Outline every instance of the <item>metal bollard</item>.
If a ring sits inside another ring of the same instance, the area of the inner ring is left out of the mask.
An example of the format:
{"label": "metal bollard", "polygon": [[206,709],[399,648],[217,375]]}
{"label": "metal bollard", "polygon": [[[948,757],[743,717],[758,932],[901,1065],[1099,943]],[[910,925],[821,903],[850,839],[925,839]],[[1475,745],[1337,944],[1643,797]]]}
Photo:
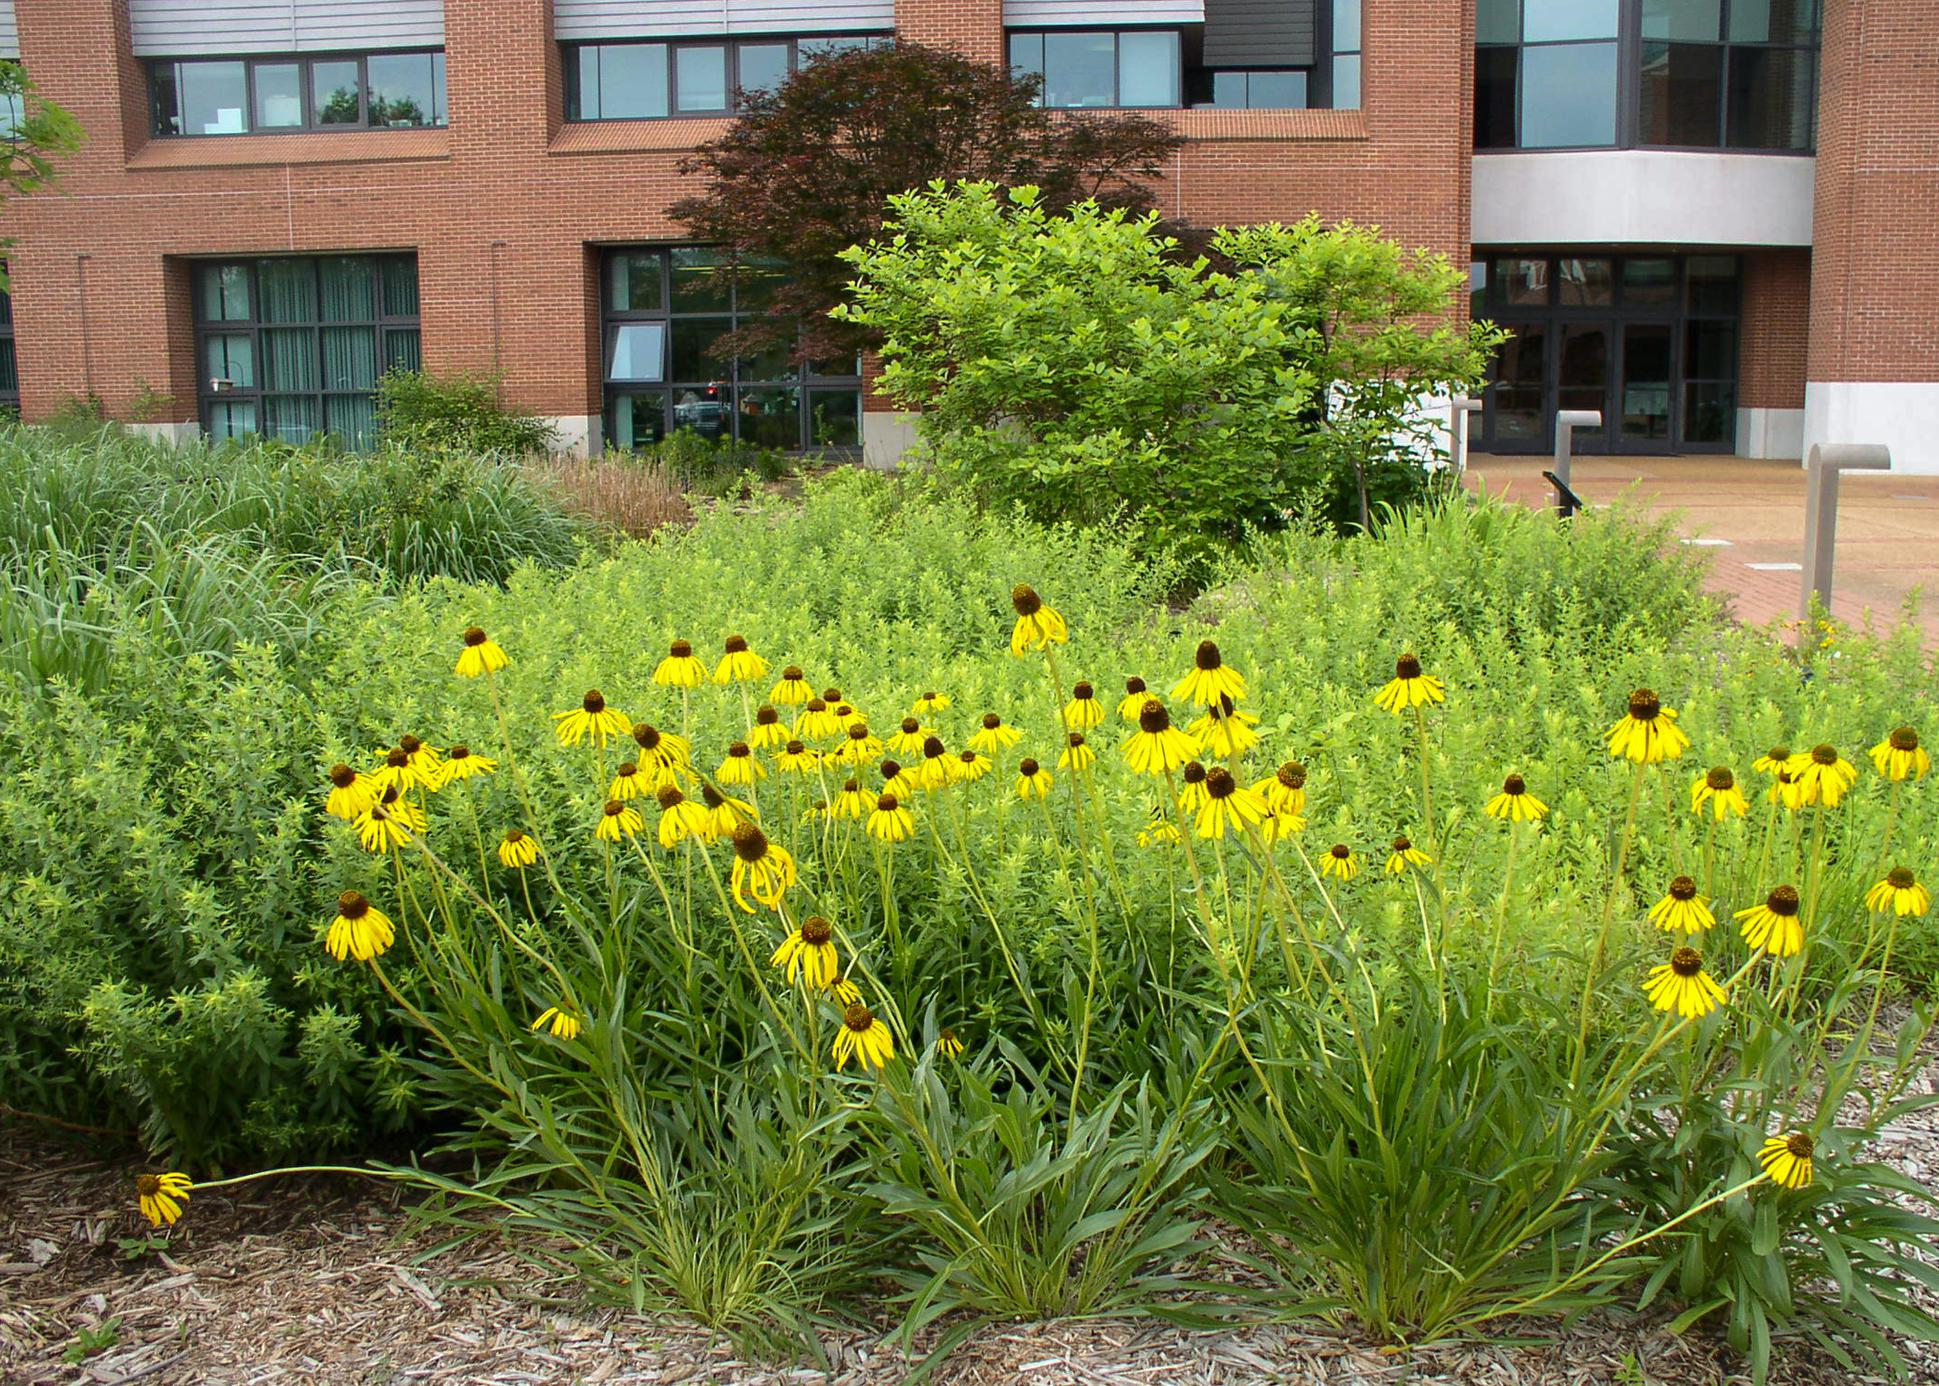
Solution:
{"label": "metal bollard", "polygon": [[[1576,427],[1601,427],[1603,414],[1596,410],[1559,410],[1555,416],[1555,439],[1553,471],[1566,489],[1571,482],[1572,434]],[[1556,505],[1557,510],[1564,510],[1568,507],[1565,498],[1558,491]]]}
{"label": "metal bollard", "polygon": [[1807,490],[1800,607],[1800,617],[1810,618],[1814,593],[1827,611],[1830,607],[1840,473],[1847,470],[1890,470],[1890,450],[1882,445],[1846,444],[1813,444],[1807,460]]}
{"label": "metal bollard", "polygon": [[1456,480],[1464,476],[1467,451],[1467,432],[1463,425],[1464,416],[1478,413],[1482,408],[1482,401],[1468,396],[1456,396],[1450,401],[1449,440],[1450,461]]}

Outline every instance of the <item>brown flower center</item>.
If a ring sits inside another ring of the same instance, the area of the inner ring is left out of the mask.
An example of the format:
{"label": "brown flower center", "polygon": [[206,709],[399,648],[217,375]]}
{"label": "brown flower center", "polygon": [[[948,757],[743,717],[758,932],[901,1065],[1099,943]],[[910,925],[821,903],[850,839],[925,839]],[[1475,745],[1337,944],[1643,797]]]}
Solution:
{"label": "brown flower center", "polygon": [[853,778],[849,778],[844,782],[843,791],[844,795],[859,795],[859,782]]}
{"label": "brown flower center", "polygon": [[387,766],[394,769],[408,767],[411,755],[400,746],[390,751],[387,755],[386,760]]}
{"label": "brown flower center", "polygon": [[1637,688],[1629,695],[1628,706],[1629,716],[1639,721],[1651,721],[1659,716],[1661,709],[1660,702],[1655,691],[1649,688]]}
{"label": "brown flower center", "polygon": [[1679,901],[1689,901],[1697,896],[1697,884],[1691,876],[1679,875],[1672,880],[1669,887],[1669,894],[1672,899]]}
{"label": "brown flower center", "polygon": [[806,754],[805,744],[798,740],[791,739],[786,745],[785,750],[788,755],[797,757]]}
{"label": "brown flower center", "polygon": [[1670,965],[1676,975],[1683,978],[1693,978],[1702,971],[1702,955],[1692,948],[1686,947],[1678,947],[1671,956]]}
{"label": "brown flower center", "polygon": [[868,740],[870,736],[869,728],[865,722],[857,721],[849,725],[848,736],[853,741],[860,742]]}
{"label": "brown flower center", "polygon": [[138,1195],[144,1198],[152,1198],[159,1193],[161,1186],[160,1178],[153,1174],[145,1173],[138,1176],[135,1182]]}
{"label": "brown flower center", "polygon": [[843,696],[839,688],[829,687],[823,691],[821,696],[825,705],[832,706],[842,704]]}
{"label": "brown flower center", "polygon": [[602,713],[605,709],[606,704],[602,693],[596,689],[586,691],[582,701],[583,710],[588,714],[596,715]]}
{"label": "brown flower center", "polygon": [[748,745],[744,742],[737,741],[730,744],[727,753],[730,758],[746,758],[751,754]]}
{"label": "brown flower center", "polygon": [[1706,778],[1706,785],[1711,791],[1722,792],[1734,789],[1734,773],[1726,767],[1715,767],[1708,771]]}
{"label": "brown flower center", "polygon": [[1399,656],[1396,662],[1396,677],[1402,680],[1410,680],[1419,679],[1422,675],[1422,666],[1418,657],[1410,652]]}
{"label": "brown flower center", "polygon": [[940,738],[932,735],[924,739],[923,752],[926,758],[933,759],[941,757],[945,754],[945,749]]}
{"label": "brown flower center", "polygon": [[843,1022],[848,1030],[858,1033],[866,1033],[872,1026],[875,1020],[867,1005],[857,1002],[848,1006],[844,1012]]}
{"label": "brown flower center", "polygon": [[330,769],[329,776],[331,781],[338,789],[346,789],[354,785],[357,777],[356,772],[345,764],[337,763]]}
{"label": "brown flower center", "polygon": [[1276,773],[1276,777],[1281,785],[1290,790],[1298,790],[1304,787],[1307,777],[1307,770],[1303,763],[1295,761],[1288,761],[1281,764]]}
{"label": "brown flower center", "polygon": [[1067,739],[1067,744],[1074,749],[1083,747],[1086,743],[1084,735],[1079,732],[1069,732]]}
{"label": "brown flower center", "polygon": [[401,797],[401,793],[397,786],[393,785],[386,789],[380,802],[380,807],[387,806],[397,803]]}
{"label": "brown flower center", "polygon": [[880,765],[880,773],[885,781],[893,781],[901,774],[902,768],[898,762],[892,759],[885,759]]}
{"label": "brown flower center", "polygon": [[1094,692],[1092,684],[1087,681],[1081,681],[1073,686],[1073,698],[1079,701],[1088,701],[1094,699]]}
{"label": "brown flower center", "polygon": [[1344,861],[1351,856],[1351,848],[1345,844],[1336,844],[1329,849],[1329,854],[1336,859]]}
{"label": "brown flower center", "polygon": [[702,800],[709,809],[720,809],[726,801],[721,793],[710,783],[702,783]]}
{"label": "brown flower center", "polygon": [[1039,763],[1033,758],[1027,757],[1020,761],[1018,767],[1020,775],[1026,779],[1035,777],[1040,771]]}
{"label": "brown flower center", "polygon": [[1520,797],[1526,793],[1526,785],[1523,777],[1518,774],[1510,774],[1503,781],[1502,792],[1511,797]]}
{"label": "brown flower center", "polygon": [[903,719],[900,725],[901,732],[905,735],[913,735],[921,730],[919,721],[913,717],[908,717]]}
{"label": "brown flower center", "polygon": [[755,720],[758,726],[775,726],[779,720],[779,715],[774,707],[767,705],[763,705],[756,711]]}
{"label": "brown flower center", "polygon": [[1910,868],[1900,867],[1895,867],[1887,874],[1886,881],[1894,890],[1909,890],[1916,884],[1916,878],[1914,873]]}
{"label": "brown flower center", "polygon": [[1223,767],[1216,767],[1204,775],[1207,791],[1211,798],[1221,800],[1229,797],[1236,792],[1237,784],[1230,772]]}
{"label": "brown flower center", "polygon": [[935,702],[939,695],[933,690],[929,690],[924,693],[919,701],[927,703]]}
{"label": "brown flower center", "polygon": [[447,754],[447,758],[454,762],[466,760],[471,754],[467,745],[461,743],[452,746]]}
{"label": "brown flower center", "polygon": [[632,761],[627,761],[620,765],[617,772],[617,777],[621,779],[631,779],[640,772],[637,763]]}
{"label": "brown flower center", "polygon": [[1811,1135],[1802,1131],[1792,1133],[1786,1137],[1785,1144],[1787,1153],[1800,1160],[1811,1160],[1815,1153],[1815,1145]]}
{"label": "brown flower center", "polygon": [[1814,763],[1823,766],[1831,766],[1836,764],[1839,758],[1837,750],[1831,744],[1820,744],[1812,748],[1811,758]]}
{"label": "brown flower center", "polygon": [[809,700],[805,707],[807,712],[815,714],[824,713],[827,709],[827,703],[818,697]]}
{"label": "brown flower center", "polygon": [[676,640],[671,643],[670,654],[672,658],[685,660],[692,657],[692,646],[687,640]]}
{"label": "brown flower center", "polygon": [[960,753],[958,757],[961,762],[967,766],[972,766],[976,764],[978,759],[977,752],[967,749]]}
{"label": "brown flower center", "polygon": [[365,897],[355,890],[342,892],[339,898],[339,916],[353,921],[363,918],[369,911],[370,907]]}
{"label": "brown flower center", "polygon": [[730,634],[724,641],[724,652],[730,654],[742,653],[748,651],[748,643],[742,635],[736,634]]}
{"label": "brown flower center", "polygon": [[1221,654],[1215,642],[1207,640],[1200,643],[1195,654],[1195,664],[1198,669],[1208,671],[1218,669],[1221,665]]}
{"label": "brown flower center", "polygon": [[769,850],[769,844],[762,830],[752,822],[744,821],[734,827],[732,838],[734,851],[744,862],[757,863],[765,858]]}
{"label": "brown flower center", "polygon": [[677,785],[668,784],[661,787],[656,791],[656,800],[663,809],[670,809],[685,801],[685,795]]}
{"label": "brown flower center", "polygon": [[415,755],[423,746],[421,739],[413,735],[406,734],[400,738],[399,747],[409,755]]}
{"label": "brown flower center", "polygon": [[505,842],[515,845],[523,841],[525,836],[521,830],[515,829],[510,829],[505,833],[504,838]]}
{"label": "brown flower center", "polygon": [[1001,717],[993,712],[984,714],[981,720],[982,727],[987,730],[994,730],[1001,726]]}
{"label": "brown flower center", "polygon": [[896,794],[885,792],[878,797],[877,810],[884,812],[894,812],[899,806],[899,801]]}
{"label": "brown flower center", "polygon": [[805,681],[805,674],[799,666],[789,665],[784,668],[782,675],[783,680],[791,682],[800,682]]}
{"label": "brown flower center", "polygon": [[1147,692],[1147,685],[1141,677],[1134,676],[1127,678],[1125,683],[1126,695],[1133,696]]}
{"label": "brown flower center", "polygon": [[1790,885],[1782,885],[1772,890],[1767,896],[1766,907],[1774,914],[1786,917],[1798,915],[1800,907],[1800,896],[1798,891]]}
{"label": "brown flower center", "polygon": [[608,800],[604,806],[604,815],[609,818],[615,818],[621,815],[625,809],[624,802],[617,800]]}
{"label": "brown flower center", "polygon": [[661,740],[661,735],[654,726],[644,723],[637,723],[632,730],[632,735],[636,742],[645,750],[651,751],[658,747]]}
{"label": "brown flower center", "polygon": [[1900,727],[1891,732],[1888,738],[1889,745],[1895,750],[1905,752],[1916,750],[1920,744],[1917,732],[1909,727]]}
{"label": "brown flower center", "polygon": [[1011,598],[1013,607],[1019,617],[1027,618],[1036,615],[1043,607],[1042,599],[1029,584],[1018,584],[1012,589]]}
{"label": "brown flower center", "polygon": [[1168,712],[1162,703],[1155,699],[1147,699],[1140,711],[1138,720],[1140,728],[1144,733],[1156,735],[1168,730],[1171,724]]}
{"label": "brown flower center", "polygon": [[1403,854],[1411,850],[1412,846],[1410,839],[1404,835],[1394,837],[1392,844],[1392,851],[1396,854]]}
{"label": "brown flower center", "polygon": [[1206,768],[1199,762],[1193,761],[1186,763],[1181,772],[1181,777],[1185,784],[1194,785],[1204,782],[1207,778]]}
{"label": "brown flower center", "polygon": [[1767,759],[1780,767],[1789,760],[1791,752],[1788,746],[1779,745],[1771,748],[1767,753]]}
{"label": "brown flower center", "polygon": [[474,626],[466,629],[463,636],[464,644],[468,647],[475,647],[484,643],[487,637],[484,629]]}
{"label": "brown flower center", "polygon": [[800,933],[803,943],[813,947],[825,945],[832,939],[832,925],[822,916],[810,916],[801,923]]}

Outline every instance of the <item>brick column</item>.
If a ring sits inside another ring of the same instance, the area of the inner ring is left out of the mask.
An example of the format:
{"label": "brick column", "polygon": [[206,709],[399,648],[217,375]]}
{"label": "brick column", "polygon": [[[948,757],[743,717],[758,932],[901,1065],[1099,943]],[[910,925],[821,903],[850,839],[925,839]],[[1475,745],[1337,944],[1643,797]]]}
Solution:
{"label": "brick column", "polygon": [[1736,450],[1742,456],[1765,458],[1795,458],[1801,455],[1812,275],[1811,252],[1801,247],[1750,251],[1743,256]]}
{"label": "brick column", "polygon": [[921,45],[951,50],[978,61],[1000,63],[1006,60],[1003,26],[1002,0],[897,0],[895,7],[896,36]]}
{"label": "brick column", "polygon": [[1934,54],[1939,51],[1939,7],[1892,0],[1828,0],[1823,31],[1804,446],[1819,442],[1881,442],[1892,449],[1894,470],[1939,472],[1939,240],[1932,228],[1939,211],[1939,100],[1934,100]]}

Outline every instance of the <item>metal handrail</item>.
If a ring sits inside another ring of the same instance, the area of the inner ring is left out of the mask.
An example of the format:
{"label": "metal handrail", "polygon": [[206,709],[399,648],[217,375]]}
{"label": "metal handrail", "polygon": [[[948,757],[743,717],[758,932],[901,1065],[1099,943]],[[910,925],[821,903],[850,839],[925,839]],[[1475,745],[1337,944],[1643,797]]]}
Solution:
{"label": "metal handrail", "polygon": [[1882,445],[1852,444],[1813,444],[1807,458],[1807,489],[1800,606],[1800,617],[1810,618],[1814,597],[1829,611],[1832,597],[1832,580],[1840,474],[1849,470],[1890,470],[1890,450]]}

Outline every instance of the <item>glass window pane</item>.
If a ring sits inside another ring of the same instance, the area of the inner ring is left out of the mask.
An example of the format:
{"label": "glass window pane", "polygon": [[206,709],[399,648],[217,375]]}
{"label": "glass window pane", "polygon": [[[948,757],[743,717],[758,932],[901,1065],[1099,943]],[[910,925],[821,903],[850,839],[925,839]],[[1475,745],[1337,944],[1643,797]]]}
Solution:
{"label": "glass window pane", "polygon": [[1361,0],[1332,0],[1332,48],[1336,52],[1361,51]]}
{"label": "glass window pane", "polygon": [[810,441],[812,446],[836,448],[859,447],[861,443],[861,396],[859,390],[841,391],[816,391],[810,394]]}
{"label": "glass window pane", "polygon": [[793,353],[790,344],[778,344],[769,347],[753,356],[740,358],[737,363],[737,379],[742,382],[781,381],[799,379],[800,367],[791,360]]}
{"label": "glass window pane", "polygon": [[441,50],[431,54],[433,76],[434,124],[441,126],[447,124],[448,120],[446,73],[446,54]]}
{"label": "glass window pane", "polygon": [[731,416],[722,388],[690,388],[675,390],[671,410],[673,430],[684,429],[704,437],[716,440],[731,433]]}
{"label": "glass window pane", "polygon": [[1555,45],[1523,49],[1519,145],[1524,148],[1611,146],[1616,141],[1617,45],[1613,43]]}
{"label": "glass window pane", "polygon": [[[1560,347],[1555,408],[1562,410],[1589,410],[1602,411],[1606,410],[1611,348],[1609,328],[1601,324],[1564,323],[1559,325]],[[1600,436],[1603,428],[1579,428],[1578,435]]]}
{"label": "glass window pane", "polygon": [[1732,42],[1765,43],[1807,43],[1816,40],[1819,18],[1817,0],[1730,0],[1727,35]]}
{"label": "glass window pane", "polygon": [[1361,82],[1362,60],[1358,54],[1336,56],[1332,61],[1332,109],[1357,109],[1362,105]]}
{"label": "glass window pane", "polygon": [[1735,438],[1735,382],[1692,382],[1686,384],[1682,429],[1683,441],[1687,443],[1728,443]]}
{"label": "glass window pane", "polygon": [[382,263],[384,315],[388,317],[416,318],[419,314],[419,298],[417,262],[413,254],[386,258]]}
{"label": "glass window pane", "polygon": [[1487,316],[1488,298],[1487,291],[1488,281],[1488,264],[1484,261],[1471,261],[1469,273],[1470,279],[1470,314],[1472,318],[1483,318]]}
{"label": "glass window pane", "polygon": [[330,396],[327,400],[325,412],[326,427],[345,448],[357,451],[368,450],[374,442],[377,429],[373,396],[367,393]]}
{"label": "glass window pane", "polygon": [[315,62],[311,67],[313,119],[317,125],[359,124],[362,120],[361,103],[362,84],[359,63],[355,60]]}
{"label": "glass window pane", "polygon": [[17,355],[14,338],[10,337],[0,338],[0,394],[8,397],[8,408],[17,408],[17,401],[11,397],[17,396],[19,388]]}
{"label": "glass window pane", "polygon": [[1543,258],[1516,258],[1498,259],[1495,263],[1496,280],[1509,305],[1546,306],[1549,300],[1549,261]]}
{"label": "glass window pane", "polygon": [[715,273],[720,260],[718,252],[708,247],[678,247],[671,252],[671,310],[677,313],[704,312],[726,312],[730,309],[729,285]]}
{"label": "glass window pane", "polygon": [[780,87],[788,78],[788,44],[782,43],[741,44],[737,47],[738,81],[739,89],[746,92],[771,91]]}
{"label": "glass window pane", "polygon": [[1533,43],[1560,40],[1616,38],[1618,31],[1619,0],[1524,0],[1524,42]]}
{"label": "glass window pane", "polygon": [[610,119],[663,117],[669,114],[667,45],[662,44],[603,45],[599,50],[599,118]]}
{"label": "glass window pane", "polygon": [[1697,319],[1686,323],[1684,373],[1687,378],[1734,379],[1736,374],[1736,322],[1725,319]]}
{"label": "glass window pane", "polygon": [[573,50],[566,69],[569,88],[567,118],[577,120],[594,120],[602,118],[599,96],[600,48],[596,45],[586,44]]}
{"label": "glass window pane", "polygon": [[677,109],[681,111],[721,111],[727,108],[726,52],[724,46],[683,46],[675,49],[675,89],[677,96]]}
{"label": "glass window pane", "polygon": [[1564,257],[1557,262],[1558,302],[1564,306],[1603,306],[1613,302],[1613,265],[1609,259],[1585,259]]}
{"label": "glass window pane", "polygon": [[323,371],[323,388],[330,390],[368,390],[374,387],[379,372],[377,362],[377,335],[374,327],[330,327],[322,331]]}
{"label": "glass window pane", "polygon": [[1546,432],[1545,406],[1547,330],[1543,324],[1519,324],[1509,327],[1510,335],[1499,350],[1491,410],[1496,441],[1524,441],[1542,438]]}
{"label": "glass window pane", "polygon": [[205,321],[246,321],[251,317],[248,269],[240,264],[208,266],[202,269],[202,314]]}
{"label": "glass window pane", "polygon": [[802,66],[823,58],[866,49],[871,41],[865,36],[831,36],[800,40],[798,44],[798,59]]}
{"label": "glass window pane", "polygon": [[265,436],[296,444],[308,442],[321,426],[321,413],[318,396],[312,395],[265,395],[262,400],[263,432]]}
{"label": "glass window pane", "polygon": [[262,382],[264,388],[283,391],[313,391],[320,388],[316,331],[306,328],[265,329],[261,332]]}
{"label": "glass window pane", "polygon": [[1730,51],[1730,79],[1727,142],[1733,148],[1800,150],[1812,148],[1815,109],[1814,56],[1809,50],[1773,48],[1735,48]]}
{"label": "glass window pane", "polygon": [[205,366],[209,381],[226,380],[234,389],[249,390],[257,387],[252,339],[247,333],[230,334],[212,334],[208,339]]}
{"label": "glass window pane", "polygon": [[663,309],[661,255],[654,252],[611,255],[608,266],[608,310],[616,312],[655,312]]}
{"label": "glass window pane", "polygon": [[384,363],[386,371],[416,371],[421,369],[421,339],[419,330],[415,328],[391,329],[385,332],[385,356]]}
{"label": "glass window pane", "polygon": [[302,93],[301,68],[298,63],[258,63],[254,70],[254,126],[258,129],[283,129],[300,127],[304,124]]}
{"label": "glass window pane", "polygon": [[1513,148],[1516,143],[1516,88],[1519,66],[1520,50],[1510,47],[1477,48],[1476,57],[1475,127],[1474,133],[1475,147],[1479,149]]}
{"label": "glass window pane", "polygon": [[1666,323],[1629,323],[1623,329],[1621,394],[1619,405],[1621,432],[1627,437],[1654,440],[1669,439],[1672,328]]}
{"label": "glass window pane", "polygon": [[666,399],[663,393],[621,396],[612,404],[610,430],[607,439],[608,448],[629,451],[659,443],[666,433]]}
{"label": "glass window pane", "polygon": [[1632,259],[1624,260],[1621,275],[1623,301],[1632,304],[1673,304],[1676,297],[1676,268],[1674,260],[1667,258]]}
{"label": "glass window pane", "polygon": [[1113,104],[1114,35],[1109,32],[1060,32],[1044,34],[1045,105],[1059,108],[1107,108]]}
{"label": "glass window pane", "polygon": [[712,318],[676,319],[672,324],[672,342],[670,372],[672,380],[696,382],[726,382],[730,374],[728,361],[708,353],[707,348],[730,329],[730,320],[725,317]]}
{"label": "glass window pane", "polygon": [[1734,315],[1737,311],[1737,259],[1730,255],[1691,256],[1687,263],[1688,293],[1688,310],[1692,313]]}
{"label": "glass window pane", "polygon": [[370,96],[369,123],[373,126],[416,127],[434,124],[437,102],[435,98],[431,54],[372,54],[367,61]]}
{"label": "glass window pane", "polygon": [[[186,133],[183,123],[177,80],[176,63],[156,63],[150,67],[155,132],[159,134],[179,135]],[[21,115],[18,106],[19,97],[15,96],[9,102],[9,134],[17,128]]]}
{"label": "glass window pane", "polygon": [[1179,35],[1174,31],[1127,32],[1118,36],[1119,77],[1118,104],[1124,107],[1176,107],[1179,103]]}
{"label": "glass window pane", "polygon": [[371,322],[376,318],[377,266],[370,257],[330,257],[320,261],[322,320],[336,322]]}
{"label": "glass window pane", "polygon": [[1246,105],[1256,109],[1304,109],[1307,104],[1306,73],[1297,71],[1264,71],[1249,73]]}
{"label": "glass window pane", "polygon": [[1715,42],[1720,38],[1722,0],[1642,0],[1641,28],[1642,38],[1697,42]]}
{"label": "glass window pane", "polygon": [[610,381],[641,382],[659,382],[665,380],[666,323],[661,322],[620,323],[613,329],[606,379]]}
{"label": "glass window pane", "polygon": [[1725,48],[1716,44],[1660,43],[1651,42],[1642,44],[1639,136],[1641,144],[1708,148],[1718,146],[1722,137],[1722,81]]}
{"label": "glass window pane", "polygon": [[1477,0],[1477,44],[1516,43],[1520,37],[1520,0]]}
{"label": "glass window pane", "polygon": [[181,133],[191,135],[239,134],[245,132],[246,80],[243,62],[185,62],[177,65],[178,99],[181,112]]}
{"label": "glass window pane", "polygon": [[1044,36],[1039,33],[1011,34],[1009,42],[1009,58],[1013,76],[1042,76],[1044,59]]}
{"label": "glass window pane", "polygon": [[796,388],[761,387],[754,389],[742,389],[739,393],[737,411],[737,435],[742,441],[773,449],[792,450],[800,447],[800,391]]}
{"label": "glass window pane", "polygon": [[239,438],[258,431],[257,405],[252,401],[217,401],[210,405],[210,435],[217,440]]}
{"label": "glass window pane", "polygon": [[257,276],[262,321],[276,323],[313,323],[317,321],[316,272],[312,261],[301,259],[264,260],[258,263]]}

